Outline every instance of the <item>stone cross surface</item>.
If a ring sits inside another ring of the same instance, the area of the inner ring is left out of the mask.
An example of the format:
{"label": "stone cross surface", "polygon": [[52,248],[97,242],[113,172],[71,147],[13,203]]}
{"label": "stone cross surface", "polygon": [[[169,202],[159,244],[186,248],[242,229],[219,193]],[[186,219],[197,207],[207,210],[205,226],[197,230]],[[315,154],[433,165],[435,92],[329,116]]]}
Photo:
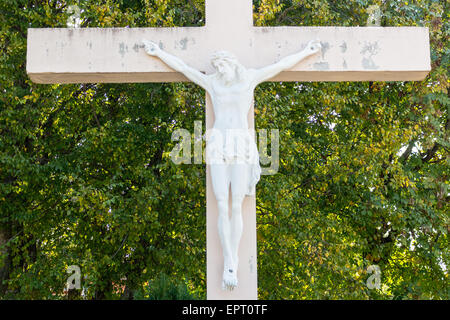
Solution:
{"label": "stone cross surface", "polygon": [[[209,60],[213,52],[224,50],[232,52],[244,67],[257,69],[275,63],[284,57],[302,50],[310,39],[320,39],[322,48],[321,52],[274,76],[268,81],[411,81],[424,79],[430,70],[430,61],[428,29],[417,27],[253,27],[252,0],[206,0],[206,24],[202,27],[160,28],[104,28],[60,29],[28,29],[27,71],[32,81],[39,83],[77,83],[166,82],[189,81],[184,75],[172,69],[158,58],[148,56],[141,43],[142,38],[155,41],[167,52],[181,59],[188,65],[206,74],[215,72]],[[239,285],[234,291],[223,291],[221,287],[223,259],[219,237],[217,233],[217,204],[212,189],[209,166],[207,166],[207,299],[257,299],[256,244],[256,209],[254,196],[245,198],[243,206],[244,230],[239,249]],[[211,128],[214,118],[210,96],[206,96],[206,128]],[[254,128],[253,107],[248,114],[249,127]]]}

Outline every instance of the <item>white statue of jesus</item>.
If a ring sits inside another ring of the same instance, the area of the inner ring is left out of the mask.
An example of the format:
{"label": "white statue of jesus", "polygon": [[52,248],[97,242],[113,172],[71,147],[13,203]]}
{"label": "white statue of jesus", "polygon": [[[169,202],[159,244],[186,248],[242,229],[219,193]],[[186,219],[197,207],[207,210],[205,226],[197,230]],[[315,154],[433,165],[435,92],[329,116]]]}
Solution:
{"label": "white statue of jesus", "polygon": [[[284,58],[274,64],[258,69],[248,69],[241,65],[232,54],[224,51],[214,53],[211,62],[216,72],[210,75],[206,75],[186,64],[178,58],[164,51],[155,42],[142,40],[147,54],[158,57],[169,66],[203,88],[209,93],[213,105],[215,120],[211,134],[208,139],[206,148],[207,162],[210,166],[213,189],[218,205],[218,230],[223,252],[224,262],[222,288],[232,290],[237,286],[238,250],[243,228],[242,215],[242,204],[245,196],[254,194],[255,186],[260,177],[260,170],[258,152],[254,138],[249,130],[247,116],[253,100],[253,93],[256,85],[273,77],[282,71],[291,68],[304,59],[320,51],[321,47],[319,40],[310,41],[302,51]],[[228,204],[230,184],[232,197],[231,216],[230,220]]]}

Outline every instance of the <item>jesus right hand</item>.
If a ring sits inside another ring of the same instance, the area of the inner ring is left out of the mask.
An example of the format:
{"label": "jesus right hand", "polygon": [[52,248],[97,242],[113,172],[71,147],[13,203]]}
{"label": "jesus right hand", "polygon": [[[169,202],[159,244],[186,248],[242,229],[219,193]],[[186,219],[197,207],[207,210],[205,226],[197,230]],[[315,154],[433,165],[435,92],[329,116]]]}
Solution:
{"label": "jesus right hand", "polygon": [[152,56],[157,56],[158,54],[161,50],[158,45],[154,42],[152,41],[142,40],[146,53]]}

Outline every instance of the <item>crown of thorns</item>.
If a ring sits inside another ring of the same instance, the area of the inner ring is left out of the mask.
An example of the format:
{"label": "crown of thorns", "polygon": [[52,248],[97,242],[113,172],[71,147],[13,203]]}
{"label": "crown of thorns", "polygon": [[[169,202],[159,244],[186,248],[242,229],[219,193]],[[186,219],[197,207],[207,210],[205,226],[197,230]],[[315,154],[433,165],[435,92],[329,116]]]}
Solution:
{"label": "crown of thorns", "polygon": [[213,65],[216,61],[221,60],[237,65],[238,64],[238,60],[237,59],[234,55],[229,52],[225,51],[217,51],[216,53],[215,51],[211,57],[211,62]]}

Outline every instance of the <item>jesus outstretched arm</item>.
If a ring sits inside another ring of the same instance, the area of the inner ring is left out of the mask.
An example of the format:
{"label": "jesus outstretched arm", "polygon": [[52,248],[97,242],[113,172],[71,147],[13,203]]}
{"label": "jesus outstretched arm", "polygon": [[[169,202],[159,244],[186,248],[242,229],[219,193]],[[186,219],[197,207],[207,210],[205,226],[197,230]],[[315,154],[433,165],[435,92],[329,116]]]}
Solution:
{"label": "jesus outstretched arm", "polygon": [[321,45],[319,40],[311,40],[303,50],[297,53],[287,56],[283,58],[278,62],[259,69],[253,69],[255,85],[265,81],[266,81],[275,76],[282,71],[287,70],[293,67],[298,63],[308,57],[320,51],[321,49]]}
{"label": "jesus outstretched arm", "polygon": [[170,67],[186,76],[188,79],[197,84],[209,92],[210,87],[209,85],[208,76],[193,68],[189,66],[183,61],[179,58],[170,54],[165,51],[160,49],[158,45],[154,41],[142,40],[147,54],[158,57]]}

